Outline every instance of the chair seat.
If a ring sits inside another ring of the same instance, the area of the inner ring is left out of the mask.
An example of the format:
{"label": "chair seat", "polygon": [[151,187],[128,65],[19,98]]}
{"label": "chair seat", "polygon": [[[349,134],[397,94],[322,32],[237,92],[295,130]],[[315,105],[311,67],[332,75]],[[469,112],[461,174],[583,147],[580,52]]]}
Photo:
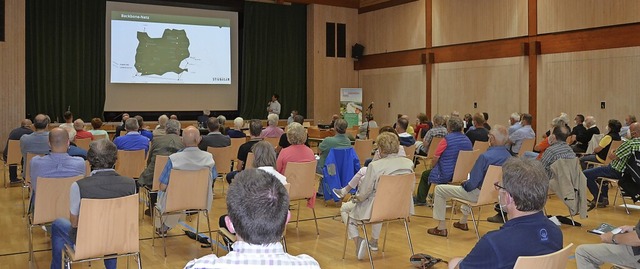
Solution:
{"label": "chair seat", "polygon": [[219,233],[224,236],[228,238],[232,241],[235,242],[237,241],[237,237],[226,229],[227,228],[220,227],[218,233]]}

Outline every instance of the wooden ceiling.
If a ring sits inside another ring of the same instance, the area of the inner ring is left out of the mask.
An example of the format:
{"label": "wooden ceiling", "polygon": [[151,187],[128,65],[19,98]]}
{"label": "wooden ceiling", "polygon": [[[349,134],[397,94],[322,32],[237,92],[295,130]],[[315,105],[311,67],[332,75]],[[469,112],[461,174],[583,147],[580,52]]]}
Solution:
{"label": "wooden ceiling", "polygon": [[[387,5],[392,2],[396,2],[399,0],[248,0],[250,1],[267,2],[283,4],[289,3],[308,4],[319,4],[324,5],[344,7],[351,8],[359,8],[375,6],[382,5]],[[406,0],[403,1],[406,2]]]}

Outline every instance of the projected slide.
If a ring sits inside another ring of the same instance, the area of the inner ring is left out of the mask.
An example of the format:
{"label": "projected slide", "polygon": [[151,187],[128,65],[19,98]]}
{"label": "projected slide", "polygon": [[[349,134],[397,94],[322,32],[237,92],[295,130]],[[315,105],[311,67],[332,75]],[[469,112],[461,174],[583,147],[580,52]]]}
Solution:
{"label": "projected slide", "polygon": [[113,11],[111,15],[111,83],[147,83],[170,84],[231,84],[231,37],[230,20],[222,18],[209,18],[129,12]]}

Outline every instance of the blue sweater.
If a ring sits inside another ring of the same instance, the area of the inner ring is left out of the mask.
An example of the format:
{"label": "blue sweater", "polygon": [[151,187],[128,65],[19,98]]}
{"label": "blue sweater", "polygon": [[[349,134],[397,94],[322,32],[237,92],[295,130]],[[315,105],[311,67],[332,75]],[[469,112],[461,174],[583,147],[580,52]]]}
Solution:
{"label": "blue sweater", "polygon": [[467,192],[471,191],[482,186],[484,178],[489,166],[492,165],[501,166],[512,156],[507,149],[503,146],[492,146],[484,153],[479,156],[474,165],[471,171],[469,180],[463,183],[462,186]]}
{"label": "blue sweater", "polygon": [[447,143],[447,147],[441,155],[438,161],[429,174],[429,182],[438,184],[447,183],[452,180],[453,174],[459,151],[462,150],[472,150],[472,145],[468,137],[464,134],[460,132],[455,132],[447,134],[444,139]]}

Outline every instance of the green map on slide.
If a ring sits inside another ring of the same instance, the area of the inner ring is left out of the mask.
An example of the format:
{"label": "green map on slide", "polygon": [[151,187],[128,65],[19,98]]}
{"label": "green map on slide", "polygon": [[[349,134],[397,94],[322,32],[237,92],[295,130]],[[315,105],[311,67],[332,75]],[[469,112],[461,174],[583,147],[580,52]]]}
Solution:
{"label": "green map on slide", "polygon": [[184,30],[165,29],[161,38],[152,38],[145,32],[137,32],[137,37],[139,44],[136,51],[135,62],[135,67],[138,72],[143,75],[162,75],[169,72],[173,72],[180,74],[188,69],[180,68],[180,63],[190,56],[189,48],[190,42]]}

